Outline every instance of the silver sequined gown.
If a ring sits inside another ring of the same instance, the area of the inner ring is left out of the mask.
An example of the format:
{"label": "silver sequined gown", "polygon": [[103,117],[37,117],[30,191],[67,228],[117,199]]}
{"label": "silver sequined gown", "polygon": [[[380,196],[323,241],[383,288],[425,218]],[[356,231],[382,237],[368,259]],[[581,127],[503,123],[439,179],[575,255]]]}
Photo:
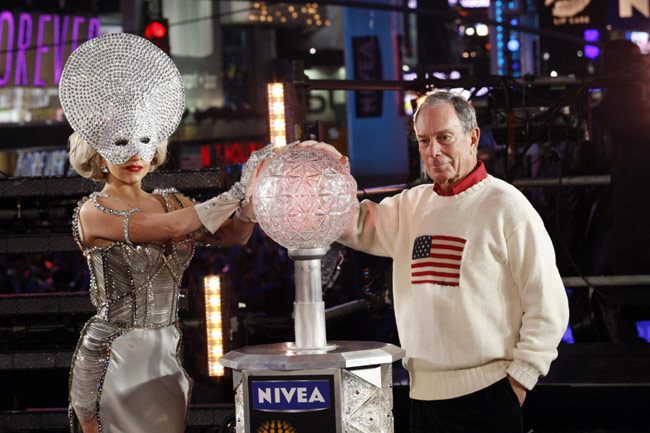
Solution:
{"label": "silver sequined gown", "polygon": [[[179,291],[182,275],[194,254],[195,244],[193,238],[165,243],[133,244],[129,241],[112,243],[106,246],[87,248],[80,241],[78,215],[79,209],[86,200],[91,200],[96,207],[106,213],[123,217],[127,228],[132,211],[117,211],[103,207],[97,200],[101,193],[94,193],[79,203],[73,218],[73,231],[87,261],[91,275],[90,295],[97,312],[84,326],[73,358],[70,378],[71,428],[76,424],[75,416],[84,421],[89,421],[96,417],[102,433],[177,433],[184,432],[191,382],[180,363],[179,354],[181,333],[177,321]],[[173,189],[153,191],[163,197],[168,211],[181,207]]]}

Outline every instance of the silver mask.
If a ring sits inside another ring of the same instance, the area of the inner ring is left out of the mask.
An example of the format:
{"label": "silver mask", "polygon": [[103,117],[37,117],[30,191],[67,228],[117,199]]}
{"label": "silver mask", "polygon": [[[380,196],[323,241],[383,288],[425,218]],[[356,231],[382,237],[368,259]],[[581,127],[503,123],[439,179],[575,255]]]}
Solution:
{"label": "silver mask", "polygon": [[143,160],[150,162],[153,158],[158,144],[169,137],[175,130],[180,122],[184,108],[184,89],[180,73],[168,55],[143,37],[125,33],[114,33],[100,36],[81,44],[68,58],[60,79],[59,96],[63,110],[70,124],[83,140],[98,151],[111,164],[122,164],[138,153]]}

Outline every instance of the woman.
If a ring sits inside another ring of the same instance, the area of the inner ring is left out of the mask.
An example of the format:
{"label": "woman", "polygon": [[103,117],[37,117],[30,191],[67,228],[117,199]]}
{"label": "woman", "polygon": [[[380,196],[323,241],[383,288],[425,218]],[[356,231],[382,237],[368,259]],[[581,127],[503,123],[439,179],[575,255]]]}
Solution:
{"label": "woman", "polygon": [[[196,205],[173,189],[157,190],[151,193],[142,190],[141,183],[146,174],[164,162],[168,138],[178,125],[185,104],[180,75],[169,57],[145,39],[132,35],[120,33],[101,36],[83,44],[68,59],[61,78],[60,96],[63,109],[75,132],[70,138],[70,163],[83,176],[105,182],[103,189],[82,200],[73,215],[73,233],[88,262],[91,278],[91,299],[98,313],[85,324],[73,360],[70,378],[71,430],[79,422],[83,432],[178,433],[184,431],[191,383],[178,358],[180,347],[177,308],[182,275],[192,257],[197,242],[226,246],[246,243],[252,231],[250,204],[246,205],[248,180],[268,149],[254,153],[244,169],[241,180],[230,190],[204,203]],[[238,217],[228,219],[237,209]]]}

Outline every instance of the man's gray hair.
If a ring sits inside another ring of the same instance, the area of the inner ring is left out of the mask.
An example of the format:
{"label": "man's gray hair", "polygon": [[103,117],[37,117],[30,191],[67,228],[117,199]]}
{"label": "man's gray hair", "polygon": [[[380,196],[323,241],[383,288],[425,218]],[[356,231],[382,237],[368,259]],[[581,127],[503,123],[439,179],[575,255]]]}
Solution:
{"label": "man's gray hair", "polygon": [[426,108],[431,108],[441,103],[446,102],[451,103],[463,127],[465,133],[467,133],[478,126],[474,109],[466,99],[461,94],[439,90],[435,90],[426,94],[424,98],[419,105],[413,117],[414,125],[420,112],[420,111]]}

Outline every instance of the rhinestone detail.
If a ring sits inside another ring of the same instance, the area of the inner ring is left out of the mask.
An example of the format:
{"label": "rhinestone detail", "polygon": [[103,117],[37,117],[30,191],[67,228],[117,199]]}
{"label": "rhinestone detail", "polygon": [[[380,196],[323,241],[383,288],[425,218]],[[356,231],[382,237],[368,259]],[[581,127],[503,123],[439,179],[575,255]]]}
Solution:
{"label": "rhinestone detail", "polygon": [[169,56],[145,38],[125,33],[113,33],[100,36],[83,43],[69,57],[63,70],[59,88],[59,96],[65,115],[72,127],[84,141],[94,148],[108,161],[114,164],[122,164],[139,153],[144,160],[151,161],[155,154],[158,143],[168,138],[176,129],[180,122],[184,108],[184,90],[181,75]]}
{"label": "rhinestone detail", "polygon": [[[110,342],[134,328],[158,329],[170,326],[178,327],[178,307],[179,289],[183,273],[195,252],[194,236],[189,236],[183,240],[172,240],[166,243],[158,242],[136,244],[125,242],[114,242],[108,245],[87,248],[81,241],[79,221],[79,208],[89,200],[99,209],[107,213],[127,218],[133,209],[122,211],[108,208],[100,204],[96,198],[108,195],[96,192],[78,202],[78,206],[73,213],[72,231],[87,260],[91,279],[91,299],[97,308],[97,314],[86,323],[73,357],[76,374],[92,374],[94,388],[76,389],[74,409],[70,410],[70,426],[74,428],[75,415],[74,410],[81,410],[80,415],[88,420],[88,415],[97,416],[101,427],[101,421],[97,407],[110,357]],[[167,211],[183,207],[175,189],[154,190],[164,198]],[[101,343],[103,349],[91,350],[82,346],[85,338],[93,338]],[[94,359],[103,359],[101,369],[95,370],[89,356]],[[180,343],[176,350],[176,356],[179,361],[181,348]],[[170,290],[153,290],[157,287],[170,287]],[[69,380],[72,398],[72,369]],[[184,373],[191,386],[192,380]]]}

